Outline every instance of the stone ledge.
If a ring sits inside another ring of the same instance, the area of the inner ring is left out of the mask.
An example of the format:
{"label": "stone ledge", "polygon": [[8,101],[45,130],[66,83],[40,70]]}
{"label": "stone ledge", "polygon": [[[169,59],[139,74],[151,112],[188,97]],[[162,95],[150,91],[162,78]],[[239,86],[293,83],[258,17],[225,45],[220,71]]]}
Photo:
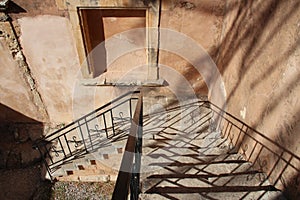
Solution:
{"label": "stone ledge", "polygon": [[127,81],[129,82],[124,81],[120,82],[116,81],[106,81],[106,79],[102,80],[87,79],[85,80],[81,80],[81,85],[88,86],[115,86],[132,87],[136,86],[151,87],[162,87],[167,85],[166,81],[163,79],[153,80],[149,80],[143,81],[137,80]]}

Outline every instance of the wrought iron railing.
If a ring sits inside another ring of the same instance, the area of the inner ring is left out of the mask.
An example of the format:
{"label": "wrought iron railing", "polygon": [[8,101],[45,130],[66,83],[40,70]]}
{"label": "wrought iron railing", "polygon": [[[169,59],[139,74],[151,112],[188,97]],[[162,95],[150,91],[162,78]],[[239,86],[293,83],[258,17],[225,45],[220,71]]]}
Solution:
{"label": "wrought iron railing", "polygon": [[143,98],[141,93],[139,98],[133,118],[125,149],[122,160],[117,179],[112,198],[114,200],[126,200],[128,197],[129,192],[130,194],[130,200],[137,200],[140,192],[140,171],[141,163],[142,143],[143,121]]}
{"label": "wrought iron railing", "polygon": [[246,160],[251,162],[253,167],[257,168],[261,171],[266,173],[265,181],[269,180],[274,187],[283,190],[289,187],[288,185],[294,185],[294,187],[299,187],[300,162],[300,158],[296,155],[277,142],[269,138],[265,135],[256,130],[232,115],[224,111],[214,104],[208,101],[205,106],[213,111],[212,124],[211,124],[216,130],[220,130],[223,137],[227,138],[230,144],[235,150],[243,154]]}
{"label": "wrought iron railing", "polygon": [[129,92],[121,96],[93,111],[73,122],[49,135],[36,142],[33,147],[39,151],[42,159],[51,179],[52,179],[51,174],[63,164],[77,158],[82,156],[84,154],[90,153],[97,150],[102,147],[103,144],[107,144],[108,140],[120,134],[126,134],[130,128],[133,110],[138,100],[137,95],[140,91],[136,91],[132,92]]}

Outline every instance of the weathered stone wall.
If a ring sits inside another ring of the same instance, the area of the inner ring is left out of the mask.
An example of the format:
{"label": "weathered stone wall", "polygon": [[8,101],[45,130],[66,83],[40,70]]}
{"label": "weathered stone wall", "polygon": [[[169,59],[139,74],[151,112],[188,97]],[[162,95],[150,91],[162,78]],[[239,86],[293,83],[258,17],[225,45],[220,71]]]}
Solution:
{"label": "weathered stone wall", "polygon": [[49,116],[51,122],[68,122],[72,117],[72,94],[74,87],[76,77],[80,71],[78,57],[75,48],[73,36],[70,24],[67,18],[50,15],[41,15],[33,17],[23,17],[17,21],[20,25],[21,33],[20,41],[23,51],[32,73],[36,76],[37,88],[41,95],[47,108]]}
{"label": "weathered stone wall", "polygon": [[[260,0],[244,1],[233,0],[175,1],[162,0],[161,5],[151,1],[101,1],[86,1],[81,1],[83,6],[100,6],[135,7],[135,3],[140,8],[146,7],[148,2],[151,8],[147,26],[169,28],[183,33],[192,38],[208,52],[217,64],[223,76],[227,93],[227,110],[235,115],[294,153],[299,155],[300,132],[299,119],[300,106],[298,100],[299,92],[299,53],[300,11],[299,2],[294,0],[276,0],[264,1]],[[81,85],[79,80],[83,79],[80,66],[84,59],[84,52],[78,16],[76,8],[77,1],[55,0],[47,0],[42,2],[37,0],[26,1],[22,0],[15,0],[14,10],[10,11],[12,22],[0,22],[1,86],[1,103],[23,115],[15,115],[5,111],[1,113],[1,120],[21,122],[26,116],[39,122],[52,122],[56,123],[69,122],[74,118],[78,117],[109,101],[118,94],[119,89],[111,86],[99,87]],[[161,51],[159,55],[159,63],[168,66],[183,76],[198,94],[207,94],[207,89],[202,77],[188,62],[178,55]],[[169,90],[149,89],[149,95],[156,96],[159,92],[161,96],[153,100],[161,102],[168,105],[168,101],[164,96]],[[156,66],[148,68],[147,77],[156,78]],[[148,55],[148,62],[157,59]],[[270,156],[268,163],[275,163]],[[154,42],[150,47],[154,47],[158,43]],[[74,107],[79,108],[74,115]],[[149,37],[155,40],[156,34]],[[288,177],[285,181],[290,185]],[[134,73],[132,77],[139,75]],[[118,77],[116,72],[113,76]],[[180,81],[176,84],[180,86]],[[14,116],[23,116],[19,118]]]}
{"label": "weathered stone wall", "polygon": [[[45,109],[41,98],[39,93],[37,92],[34,78],[31,73],[30,69],[29,69],[19,45],[13,29],[11,23],[7,22],[0,22],[1,31],[0,40],[0,50],[1,58],[0,62],[1,68],[1,104],[6,106],[35,120],[43,121],[47,119],[47,113]],[[8,113],[4,110],[2,110],[1,115],[1,122],[24,122],[24,118],[13,117]]]}
{"label": "weathered stone wall", "polygon": [[[194,40],[195,44],[200,46],[214,59],[218,52],[217,46],[218,47],[222,29],[223,15],[225,5],[224,1],[216,0],[212,1],[208,0],[202,1],[193,0],[187,1],[170,1],[164,0],[161,7],[160,26],[162,28],[167,28],[184,34]],[[171,52],[163,51],[159,51],[159,64],[165,65],[181,74],[189,83],[198,95],[207,95],[208,89],[204,80],[195,67],[184,58]],[[164,72],[160,70],[160,74],[164,77]],[[180,87],[181,82],[179,81],[177,87]],[[179,44],[184,47],[185,44]],[[171,41],[175,43],[179,41]],[[165,41],[159,41],[162,43]]]}
{"label": "weathered stone wall", "polygon": [[[109,87],[82,87],[81,83],[83,69],[82,48],[82,36],[80,32],[79,19],[76,6],[113,6],[117,8],[124,7],[135,7],[148,8],[145,25],[151,27],[156,27],[160,22],[161,27],[173,29],[186,34],[202,46],[214,57],[216,53],[221,30],[223,6],[222,1],[205,1],[201,2],[195,1],[188,2],[174,1],[162,1],[161,4],[141,1],[134,4],[126,1],[117,2],[109,1],[95,3],[91,1],[83,1],[79,3],[75,1],[60,1],[48,0],[41,3],[35,0],[29,1],[15,0],[12,11],[8,13],[12,20],[11,27],[15,32],[16,43],[20,46],[20,53],[25,56],[25,63],[32,79],[24,83],[17,80],[15,75],[9,78],[21,85],[29,96],[25,98],[30,102],[17,99],[9,102],[18,111],[27,109],[23,114],[43,122],[62,123],[70,122],[73,118],[90,111],[96,107],[104,104],[114,97],[114,91],[119,91]],[[135,70],[129,69],[151,62],[156,60],[154,51],[153,56],[149,55],[147,61],[143,51],[138,51],[123,56],[111,65],[109,69],[100,79],[109,82],[119,81],[118,76],[123,82],[128,80],[122,80],[122,77],[134,81],[148,79],[142,77],[155,78],[155,66],[146,68],[142,66]],[[171,67],[188,80],[195,90],[203,95],[207,94],[207,88],[199,73],[195,72],[189,63],[177,55],[161,52],[159,62]],[[145,41],[155,49],[155,40],[156,36],[151,33]],[[78,107],[91,103],[91,99],[93,105],[87,105],[74,115],[72,105]],[[159,6],[161,6],[161,17],[159,22],[157,16],[159,12]],[[115,19],[107,17],[107,20],[126,20],[126,18]],[[117,31],[118,27],[114,26],[109,31]],[[22,76],[28,72],[21,71],[17,72]],[[16,84],[12,84],[8,87],[16,88]],[[136,25],[129,23],[128,27],[122,30]],[[130,67],[124,66],[124,60]],[[4,93],[11,94],[12,89]],[[35,114],[28,109],[36,110]],[[35,107],[29,107],[32,102]],[[21,102],[29,106],[24,107]],[[17,62],[15,66],[21,66]],[[8,76],[2,76],[5,80]],[[132,59],[138,57],[142,59]]]}
{"label": "weathered stone wall", "polygon": [[[300,50],[299,46],[300,36],[300,2],[292,0],[283,1],[279,0],[262,1],[258,0],[244,1],[228,0],[226,6],[226,14],[224,22],[224,31],[221,39],[220,52],[217,64],[223,75],[227,93],[227,107],[228,111],[258,130],[296,155],[300,155],[300,128],[299,124],[300,112],[299,96],[300,86],[300,73],[299,69],[300,61]],[[299,173],[289,166],[288,173],[284,173],[277,185],[286,186],[295,191],[289,192],[293,200],[297,195],[296,190],[300,190],[299,181]],[[272,174],[280,175],[285,166],[285,163],[276,163],[280,170],[272,168],[277,161],[277,157],[270,153],[263,155],[259,155],[265,164],[265,168]],[[284,155],[288,163],[292,164],[299,169],[300,165],[299,160],[293,158],[290,162],[288,156]],[[243,138],[241,144],[248,144],[250,153],[254,147],[250,139]],[[275,152],[280,154],[283,149],[272,148]]]}
{"label": "weathered stone wall", "polygon": [[[35,156],[30,157],[32,142],[41,136],[45,132],[49,132],[47,127],[43,130],[43,124],[53,123],[53,127],[62,127],[55,124],[65,124],[108,102],[112,99],[131,88],[121,88],[110,86],[87,86],[85,77],[91,73],[83,65],[85,59],[81,29],[77,6],[88,7],[140,8],[146,10],[145,23],[140,20],[123,23],[126,18],[107,18],[104,25],[110,25],[110,29],[106,36],[111,36],[112,33],[143,26],[157,28],[158,26],[182,32],[193,39],[208,51],[214,58],[217,52],[218,41],[221,34],[222,15],[224,3],[220,0],[212,1],[192,1],[188,2],[163,0],[161,4],[157,1],[101,1],[47,0],[43,1],[33,0],[14,0],[7,11],[8,19],[1,12],[0,33],[0,68],[1,94],[0,98],[1,110],[0,121],[9,125],[2,128],[3,137],[8,134],[12,136],[5,142],[13,144],[20,142],[26,144],[26,149],[20,146],[3,148],[2,164],[16,155],[21,158],[11,163],[19,166],[34,160]],[[148,44],[149,51],[147,56],[144,50],[136,51],[126,55],[112,64],[107,72],[103,74],[102,81],[113,82],[117,81],[122,82],[158,79],[158,72],[156,64],[157,58],[158,32],[154,31],[141,41]],[[207,95],[207,87],[201,77],[187,61],[169,52],[161,52],[159,62],[169,66],[188,81],[199,94]],[[154,97],[146,107],[150,108],[157,103],[164,105],[172,103],[174,99],[168,99],[168,89],[157,89],[151,88],[146,95]],[[20,135],[11,135],[20,129],[27,129]],[[122,22],[122,28],[115,24],[118,20]],[[180,87],[180,81],[173,87]],[[34,132],[37,123],[39,130]],[[10,126],[21,122],[22,125]],[[144,63],[150,65],[141,67]],[[132,69],[139,66],[139,69]]]}

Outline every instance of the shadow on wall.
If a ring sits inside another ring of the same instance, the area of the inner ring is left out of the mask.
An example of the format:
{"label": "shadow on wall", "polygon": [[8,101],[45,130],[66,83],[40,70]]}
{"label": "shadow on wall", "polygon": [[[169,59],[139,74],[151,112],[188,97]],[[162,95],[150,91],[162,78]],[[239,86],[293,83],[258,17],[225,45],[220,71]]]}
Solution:
{"label": "shadow on wall", "polygon": [[[296,55],[300,45],[299,28],[296,15],[299,13],[300,5],[300,1],[280,1],[276,0],[266,1],[251,0],[253,1],[230,1],[227,6],[227,14],[225,17],[225,25],[227,30],[220,43],[217,64],[226,81],[226,86],[229,88],[227,100],[229,107],[231,113],[238,114],[240,105],[246,105],[248,113],[246,119],[254,128],[258,128],[283,148],[278,148],[271,145],[270,148],[275,154],[268,151],[261,151],[252,138],[241,136],[238,140],[241,152],[246,145],[248,145],[247,149],[253,151],[253,157],[267,161],[264,163],[264,171],[268,172],[272,181],[276,184],[282,185],[287,196],[293,199],[300,193],[299,179],[299,172],[294,173],[292,168],[286,167],[286,163],[281,161],[280,156],[289,161],[290,157],[283,150],[287,149],[297,155],[299,142],[299,133],[300,129],[299,124],[300,112],[296,98],[298,94],[299,82],[300,73],[295,65],[298,59]],[[293,163],[297,171],[300,165],[299,161],[293,159],[289,162]],[[256,136],[255,132],[248,132],[251,137]],[[282,169],[285,174],[278,177]],[[264,145],[268,146],[269,141],[265,141]],[[276,178],[272,178],[273,174]]]}
{"label": "shadow on wall", "polygon": [[41,180],[40,155],[38,151],[32,148],[33,143],[42,136],[44,127],[42,123],[32,119],[0,103],[0,184],[0,199],[50,199],[48,197],[51,191],[51,185],[49,182]]}
{"label": "shadow on wall", "polygon": [[28,117],[0,103],[0,132],[1,136],[0,145],[0,168],[8,169],[25,167],[33,164],[37,162],[40,158],[39,152],[32,149],[33,142],[41,137],[43,133],[43,123],[39,122]]}
{"label": "shadow on wall", "polygon": [[[242,58],[239,59],[243,62],[239,63],[238,79],[237,83],[228,96],[228,100],[229,102],[247,73],[253,66],[258,58],[263,54],[266,49],[266,46],[270,44],[280,30],[285,25],[286,21],[296,13],[300,6],[300,2],[296,1],[290,1],[292,5],[288,7],[291,9],[285,9],[283,14],[274,27],[270,30],[266,30],[267,26],[274,22],[274,18],[275,12],[279,12],[285,1],[276,1],[278,0],[267,1],[263,3],[258,3],[254,4],[255,1],[243,1],[238,9],[237,17],[231,25],[229,31],[222,40],[219,46],[219,55],[217,61],[221,73],[224,73],[230,65],[230,63],[236,54],[243,48],[244,53]],[[258,75],[251,85],[254,88],[264,78],[271,74],[276,68],[279,65],[286,61],[293,52],[295,52],[300,43],[299,38],[287,49],[282,49],[281,56],[274,58],[265,72]],[[227,11],[228,12],[236,7],[236,4],[233,7],[229,7]],[[267,4],[262,6],[261,4]]]}

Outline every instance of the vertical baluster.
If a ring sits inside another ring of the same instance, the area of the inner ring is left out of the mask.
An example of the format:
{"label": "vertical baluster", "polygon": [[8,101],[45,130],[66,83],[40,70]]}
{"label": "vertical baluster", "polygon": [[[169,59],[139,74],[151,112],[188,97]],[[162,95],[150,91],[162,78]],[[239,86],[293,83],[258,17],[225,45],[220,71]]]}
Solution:
{"label": "vertical baluster", "polygon": [[260,155],[264,148],[264,146],[262,146],[259,142],[260,148],[258,154],[257,154],[255,159],[252,163],[254,166],[256,164],[258,159],[259,159]]}
{"label": "vertical baluster", "polygon": [[89,129],[87,120],[86,119],[85,117],[84,120],[85,122],[86,128],[88,135],[91,145],[92,151],[94,149],[92,140]]}
{"label": "vertical baluster", "polygon": [[130,115],[130,119],[132,119],[132,101],[130,97],[129,102],[129,107]]}
{"label": "vertical baluster", "polygon": [[42,147],[46,148],[45,149],[46,153],[50,159],[50,160],[53,165],[54,162],[51,155],[50,154],[50,153],[52,146],[50,143],[50,149],[48,150],[46,145]]}
{"label": "vertical baluster", "polygon": [[73,155],[69,145],[68,141],[66,137],[66,134],[64,134],[64,138],[66,142],[70,155],[71,157]]}
{"label": "vertical baluster", "polygon": [[247,134],[248,128],[247,126],[245,131],[242,130],[244,129],[244,123],[241,128],[238,129],[240,130],[236,141],[236,144],[240,143],[239,146],[238,144],[237,149],[239,149],[241,145],[241,143],[240,141],[239,143],[239,140],[241,136],[242,132],[243,132],[245,136],[246,132]]}
{"label": "vertical baluster", "polygon": [[98,133],[99,139],[101,138],[101,132],[102,134],[101,127],[101,115],[98,115],[96,119],[95,117],[96,121],[95,119],[96,123],[95,128]]}
{"label": "vertical baluster", "polygon": [[108,139],[108,134],[107,125],[105,117],[105,113],[101,114],[103,115],[103,119],[104,125],[106,136]]}
{"label": "vertical baluster", "polygon": [[[277,154],[278,158],[276,162],[275,162],[271,170],[269,170],[269,172],[265,180],[268,180],[270,177],[273,171],[275,170],[276,166],[278,166],[278,162],[279,164],[280,160],[284,160],[282,159],[284,152],[283,150],[279,156]],[[284,174],[280,173],[279,176],[282,176]]]}
{"label": "vertical baluster", "polygon": [[87,149],[85,141],[81,127],[79,120],[78,122],[78,126],[82,139],[84,146],[85,149],[88,154],[88,149]]}
{"label": "vertical baluster", "polygon": [[274,186],[276,186],[279,180],[282,178],[285,171],[290,164],[292,159],[293,159],[293,155],[290,155],[290,157],[288,161],[285,161],[285,159],[281,159],[286,163],[285,165],[281,171],[282,172],[278,173],[279,175],[275,182],[274,181]]}
{"label": "vertical baluster", "polygon": [[220,129],[222,133],[222,128],[224,127],[221,127],[222,122],[223,118],[223,114],[221,110],[219,113],[216,111],[216,115],[217,113],[216,117],[217,123],[216,130],[219,130]]}
{"label": "vertical baluster", "polygon": [[111,120],[113,133],[113,136],[115,136],[115,129],[114,125],[113,114],[112,110],[110,110]]}
{"label": "vertical baluster", "polygon": [[230,122],[230,125],[228,131],[228,135],[232,136],[230,137],[232,140],[232,145],[235,146],[234,143],[234,136],[235,135],[231,134],[231,130],[233,125],[230,121],[228,121],[228,125]]}
{"label": "vertical baluster", "polygon": [[259,142],[255,141],[255,144],[253,148],[252,149],[251,153],[250,153],[247,161],[251,161],[251,158],[254,152],[254,150],[255,150],[258,143]]}
{"label": "vertical baluster", "polygon": [[[223,134],[224,134],[224,137],[228,140],[229,137],[229,134],[227,135],[227,130],[229,125],[229,122],[228,121],[225,130]],[[221,131],[222,132],[222,131]],[[226,135],[227,135],[227,136]]]}
{"label": "vertical baluster", "polygon": [[65,150],[64,149],[62,143],[60,139],[60,137],[58,137],[58,140],[64,155],[64,158],[66,158]]}

